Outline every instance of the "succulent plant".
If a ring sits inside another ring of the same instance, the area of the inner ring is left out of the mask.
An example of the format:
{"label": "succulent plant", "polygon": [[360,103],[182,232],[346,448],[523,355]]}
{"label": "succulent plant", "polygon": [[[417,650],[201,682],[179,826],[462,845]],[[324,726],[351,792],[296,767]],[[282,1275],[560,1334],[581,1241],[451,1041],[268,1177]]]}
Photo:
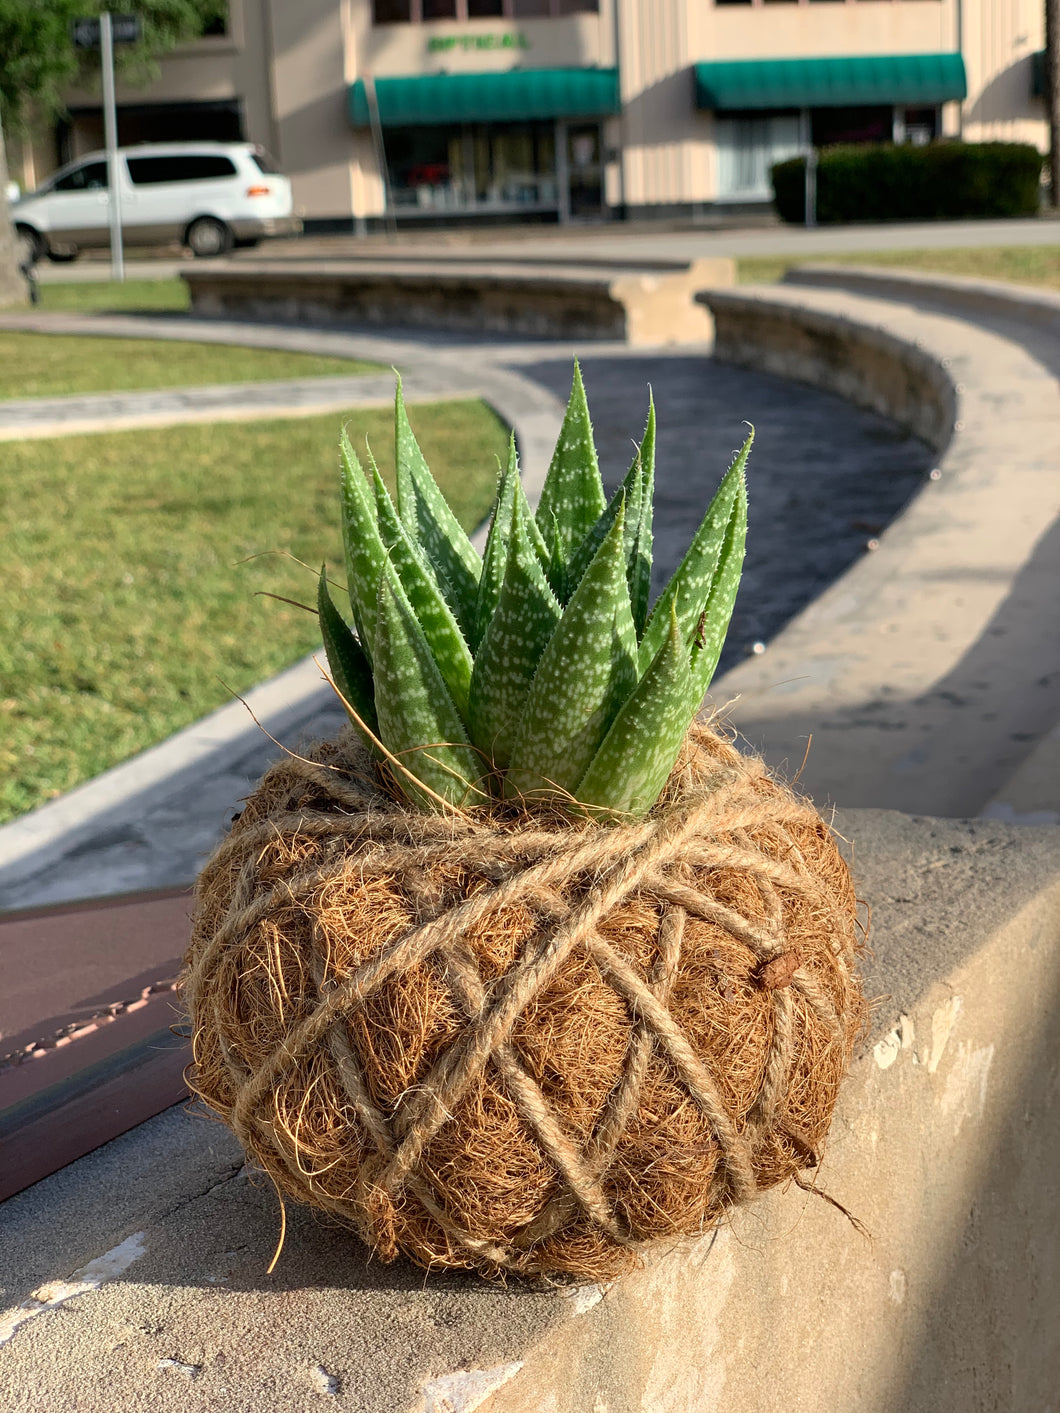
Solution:
{"label": "succulent plant", "polygon": [[392,501],[369,451],[367,476],[344,430],[341,443],[342,524],[352,629],[331,598],[325,568],[319,579],[318,611],[332,679],[354,723],[374,753],[389,760],[394,781],[413,804],[424,809],[468,808],[502,799],[545,799],[575,812],[624,818],[643,816],[657,801],[717,665],[739,584],[746,531],[745,466],[754,432],[733,460],[672,579],[649,611],[655,448],[654,405],[627,475],[609,503],[604,493],[581,374],[575,363],[571,396],[535,514],[521,485],[513,436],[481,559],[435,484],[408,421],[399,378],[396,399],[397,505]]}

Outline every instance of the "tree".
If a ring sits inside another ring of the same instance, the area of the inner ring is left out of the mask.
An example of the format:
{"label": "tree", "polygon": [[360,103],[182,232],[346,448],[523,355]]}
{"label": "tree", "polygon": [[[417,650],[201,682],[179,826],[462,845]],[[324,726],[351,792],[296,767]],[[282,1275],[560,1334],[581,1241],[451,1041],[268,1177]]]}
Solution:
{"label": "tree", "polygon": [[1045,0],[1045,90],[1050,139],[1049,156],[1050,184],[1050,200],[1053,207],[1060,210],[1060,0]]}
{"label": "tree", "polygon": [[[98,56],[73,48],[69,24],[76,17],[97,14],[109,7],[100,0],[0,0],[0,123],[10,129],[22,121],[31,107],[53,112],[60,110],[65,86],[98,70]],[[142,41],[137,45],[119,50],[115,57],[126,80],[146,82],[157,72],[155,58],[173,45],[195,38],[226,15],[227,0],[134,0],[120,9],[136,10],[142,21]],[[7,164],[0,125],[0,305],[25,299],[25,285],[18,273],[16,247],[6,195]]]}

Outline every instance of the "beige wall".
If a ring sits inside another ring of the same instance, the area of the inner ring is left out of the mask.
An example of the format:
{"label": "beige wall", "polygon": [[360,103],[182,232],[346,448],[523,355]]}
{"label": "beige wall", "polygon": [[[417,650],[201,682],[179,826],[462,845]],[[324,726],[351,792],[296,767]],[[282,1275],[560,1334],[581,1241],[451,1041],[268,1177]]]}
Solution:
{"label": "beige wall", "polygon": [[1040,0],[964,0],[963,47],[969,82],[969,96],[964,108],[964,136],[971,141],[999,140],[1032,142],[1045,152],[1048,142],[1043,101],[1031,97],[1031,56],[1044,48],[1044,6]]}

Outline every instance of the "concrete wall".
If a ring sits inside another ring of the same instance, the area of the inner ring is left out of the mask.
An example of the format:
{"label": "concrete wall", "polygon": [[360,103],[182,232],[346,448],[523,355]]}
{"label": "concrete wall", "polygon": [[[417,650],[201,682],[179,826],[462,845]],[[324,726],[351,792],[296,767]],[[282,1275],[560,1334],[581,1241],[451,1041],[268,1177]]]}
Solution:
{"label": "concrete wall", "polygon": [[1060,831],[851,811],[836,821],[852,847],[858,890],[874,910],[866,985],[878,1004],[842,1095],[818,1183],[867,1227],[867,1239],[827,1202],[792,1187],[757,1200],[714,1235],[653,1251],[640,1270],[606,1288],[531,1289],[371,1261],[352,1236],[289,1207],[283,1253],[269,1274],[279,1221],[274,1193],[242,1172],[240,1150],[227,1129],[175,1108],[5,1203],[0,1210],[0,1336],[5,1408],[14,1413],[102,1413],[142,1407],[160,1413],[246,1408],[262,1413],[330,1407],[366,1413],[753,1413],[1040,1413],[1055,1407],[1060,1361],[1054,1321],[1060,1300],[1058,1099],[1060,1095]]}

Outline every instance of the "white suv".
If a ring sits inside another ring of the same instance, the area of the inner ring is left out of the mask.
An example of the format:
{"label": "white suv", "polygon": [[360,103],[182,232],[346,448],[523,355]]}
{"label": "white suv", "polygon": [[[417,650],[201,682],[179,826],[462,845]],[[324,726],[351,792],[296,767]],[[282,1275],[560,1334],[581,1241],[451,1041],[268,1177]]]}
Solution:
{"label": "white suv", "polygon": [[[118,150],[123,238],[125,245],[158,245],[178,240],[199,257],[223,255],[236,244],[251,245],[266,236],[298,234],[302,222],[294,215],[290,180],[277,172],[264,150],[250,143],[197,142],[184,144],[149,144]],[[109,245],[109,198],[106,154],[95,151],[62,168],[37,190],[13,204],[10,214],[17,231],[35,259],[73,260],[82,249]]]}

